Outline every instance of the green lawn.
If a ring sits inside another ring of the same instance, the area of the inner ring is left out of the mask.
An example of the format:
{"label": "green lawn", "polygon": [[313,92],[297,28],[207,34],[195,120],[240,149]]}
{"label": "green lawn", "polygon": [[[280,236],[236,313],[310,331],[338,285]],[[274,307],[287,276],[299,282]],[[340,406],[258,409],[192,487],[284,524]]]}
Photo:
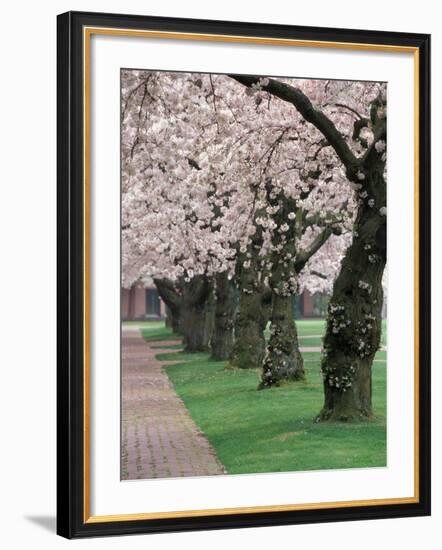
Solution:
{"label": "green lawn", "polygon": [[122,321],[123,328],[124,327],[137,326],[141,328],[146,328],[150,330],[160,328],[165,328],[164,323],[164,321],[160,320],[161,321],[145,320],[136,320],[132,321],[130,320],[128,321]]}
{"label": "green lawn", "polygon": [[[297,320],[296,323],[300,345],[304,347],[322,347],[322,337],[325,331],[325,320],[321,319],[314,319],[312,320]],[[144,338],[148,341],[176,340],[177,336],[172,333],[170,329],[166,328],[163,321],[126,321],[122,324],[128,326],[133,325],[141,327]],[[386,320],[382,322],[383,327],[382,344],[386,345],[387,341]],[[265,334],[268,339],[270,330],[266,329]]]}
{"label": "green lawn", "polygon": [[[259,370],[227,369],[225,363],[209,361],[208,353],[189,354],[166,351],[157,355],[160,360],[181,360],[178,364],[166,366],[166,372],[196,423],[206,435],[228,472],[233,474],[361,467],[381,467],[386,465],[386,352],[378,352],[373,369],[373,396],[375,419],[368,423],[339,424],[335,423],[314,424],[313,419],[322,406],[322,384],[319,372],[320,353],[304,353],[307,381],[262,391],[256,390],[259,378]],[[299,335],[320,335],[324,328],[324,321],[297,321]],[[143,328],[143,336],[150,341],[171,339],[171,332],[164,327]],[[301,340],[301,345],[308,345],[306,340]]]}
{"label": "green lawn", "polygon": [[[318,347],[322,346],[322,338],[325,332],[325,319],[304,319],[302,320],[297,320],[296,323],[300,345],[306,347]],[[382,324],[383,330],[381,340],[383,345],[387,346],[387,330],[386,321],[383,319]],[[268,328],[266,331],[266,335],[268,338]]]}
{"label": "green lawn", "polygon": [[[152,342],[159,341],[176,340],[180,340],[181,338],[172,332],[171,329],[166,327],[164,321],[146,321],[138,323],[132,323],[139,326],[141,330],[143,336],[146,341]],[[177,349],[175,345],[171,345],[169,349]],[[182,346],[178,346],[178,350],[179,348]]]}

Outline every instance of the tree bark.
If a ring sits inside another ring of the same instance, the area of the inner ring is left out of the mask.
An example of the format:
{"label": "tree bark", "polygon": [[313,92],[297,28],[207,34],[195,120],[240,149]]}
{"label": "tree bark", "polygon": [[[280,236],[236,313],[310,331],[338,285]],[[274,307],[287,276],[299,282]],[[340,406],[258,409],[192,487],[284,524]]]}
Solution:
{"label": "tree bark", "polygon": [[259,389],[268,388],[275,385],[279,385],[284,381],[299,381],[305,378],[303,358],[300,352],[296,326],[293,317],[293,296],[283,296],[273,295],[272,303],[271,324],[271,333],[267,348],[267,352],[263,362],[261,383],[260,381]]}
{"label": "tree bark", "polygon": [[154,283],[160,296],[166,305],[170,314],[170,320],[172,331],[176,334],[181,334],[180,321],[182,301],[182,296],[180,292],[179,285],[175,284],[174,282],[167,279],[161,279],[155,278]]}
{"label": "tree bark", "polygon": [[229,279],[227,272],[217,273],[215,280],[216,287],[215,292],[215,316],[213,333],[211,343],[211,358],[217,360],[227,360],[232,352],[234,335],[234,319],[236,304],[235,288],[233,280]]}
{"label": "tree bark", "polygon": [[[269,205],[277,210],[271,215],[277,229],[273,233],[272,242],[273,250],[270,257],[271,261],[271,271],[269,281],[272,299],[271,304],[271,321],[270,336],[265,355],[263,359],[261,380],[258,389],[269,388],[274,385],[279,385],[284,381],[298,381],[304,379],[303,359],[299,349],[297,333],[293,316],[293,298],[298,289],[296,266],[297,241],[298,235],[296,222],[289,219],[289,213],[295,211],[297,203],[281,194],[273,195],[270,179],[267,188],[267,198]],[[280,230],[285,223],[285,231]]]}
{"label": "tree bark", "polygon": [[257,268],[253,260],[249,268],[242,268],[239,277],[239,283],[240,293],[238,310],[235,321],[235,340],[230,358],[230,364],[239,368],[260,368],[265,352],[265,344],[264,331],[269,319],[271,295],[261,282]]}
{"label": "tree bark", "polygon": [[[370,120],[365,119],[355,124],[353,138],[359,141],[366,151],[361,157],[356,157],[335,125],[324,113],[314,107],[309,99],[300,89],[272,79],[249,75],[228,75],[248,88],[258,84],[261,89],[293,105],[302,116],[319,130],[336,153],[345,168],[348,179],[360,190],[359,195],[360,205],[357,216],[353,243],[343,260],[340,273],[335,283],[329,310],[322,363],[322,373],[324,378],[325,400],[324,406],[317,418],[318,421],[331,419],[348,420],[355,418],[368,418],[372,415],[371,392],[371,365],[379,344],[381,332],[382,278],[386,260],[386,216],[382,212],[386,205],[386,187],[384,179],[386,134],[385,98],[379,97],[372,101],[370,108]],[[370,125],[373,136],[371,144],[360,138],[361,128]]]}
{"label": "tree bark", "polygon": [[182,333],[180,325],[180,311],[174,310],[176,311],[174,311],[169,308],[168,309],[169,319],[170,325],[169,325],[172,330],[173,333],[178,335],[182,335]]}
{"label": "tree bark", "polygon": [[213,327],[213,284],[205,275],[196,275],[189,283],[185,283],[183,289],[183,296],[181,314],[181,328],[184,338],[183,337],[184,350],[188,352],[197,352],[208,351]]}
{"label": "tree bark", "polygon": [[367,176],[367,183],[364,187],[369,193],[361,202],[355,224],[353,241],[343,260],[340,272],[336,280],[328,309],[327,324],[321,368],[324,384],[324,405],[316,420],[321,421],[330,420],[345,421],[369,419],[372,415],[372,392],[371,369],[375,353],[379,349],[382,327],[381,315],[383,299],[382,278],[386,261],[386,215],[381,211],[385,203],[386,186],[381,173],[375,171]]}
{"label": "tree bark", "polygon": [[168,328],[172,328],[172,314],[170,308],[166,306],[166,307],[165,326]]}

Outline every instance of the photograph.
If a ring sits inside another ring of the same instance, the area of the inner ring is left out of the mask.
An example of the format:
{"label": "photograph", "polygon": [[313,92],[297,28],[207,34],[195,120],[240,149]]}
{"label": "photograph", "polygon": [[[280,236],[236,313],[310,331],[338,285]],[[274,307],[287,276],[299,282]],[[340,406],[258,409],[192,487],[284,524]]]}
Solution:
{"label": "photograph", "polygon": [[120,70],[121,232],[121,481],[129,480],[387,467],[387,159],[387,82],[307,78],[272,75],[219,74],[124,68]]}

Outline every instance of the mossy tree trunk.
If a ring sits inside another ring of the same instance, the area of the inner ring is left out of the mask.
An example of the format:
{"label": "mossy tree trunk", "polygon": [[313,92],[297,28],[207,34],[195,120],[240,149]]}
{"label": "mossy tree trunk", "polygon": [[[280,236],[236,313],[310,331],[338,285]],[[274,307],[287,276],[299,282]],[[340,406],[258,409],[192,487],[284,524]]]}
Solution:
{"label": "mossy tree trunk", "polygon": [[167,314],[166,325],[171,327],[173,332],[178,335],[181,334],[180,321],[181,314],[182,296],[180,286],[180,284],[164,278],[163,279],[155,278],[154,283],[160,296],[166,305],[167,309]]}
{"label": "mossy tree trunk", "polygon": [[234,320],[236,305],[235,285],[233,280],[228,278],[228,272],[220,272],[215,277],[215,314],[214,325],[211,343],[211,357],[216,360],[227,360],[232,352],[234,337]]}
{"label": "mossy tree trunk", "polygon": [[[261,89],[278,98],[293,105],[303,118],[318,129],[332,148],[341,162],[348,178],[358,191],[360,203],[356,220],[354,240],[345,257],[330,301],[322,364],[322,371],[324,378],[325,402],[317,421],[332,419],[345,420],[356,418],[368,418],[372,415],[371,392],[371,365],[379,343],[381,331],[382,277],[386,260],[386,187],[384,178],[387,132],[386,97],[382,93],[370,103],[370,119],[359,116],[354,125],[352,141],[359,141],[365,152],[357,158],[331,119],[322,111],[314,106],[301,89],[268,77],[265,84],[259,75],[229,75],[235,80],[248,87],[259,85]],[[369,142],[362,135],[362,128],[369,128],[372,138]]]}
{"label": "mossy tree trunk", "polygon": [[229,362],[234,366],[240,368],[260,368],[265,352],[265,342],[264,331],[269,319],[271,295],[263,283],[259,272],[257,259],[254,254],[248,267],[241,267],[239,271],[239,302],[234,327],[235,339]]}
{"label": "mossy tree trunk", "polygon": [[274,295],[272,300],[271,323],[271,332],[263,365],[262,379],[259,387],[261,389],[277,385],[284,381],[299,381],[305,378],[303,358],[300,352],[296,326],[293,317],[292,296],[282,296]]}
{"label": "mossy tree trunk", "polygon": [[172,328],[172,316],[170,308],[166,306],[166,307],[165,326],[168,328]]}
{"label": "mossy tree trunk", "polygon": [[214,315],[213,300],[213,283],[209,278],[203,275],[197,275],[189,282],[183,285],[181,316],[181,328],[184,338],[183,337],[184,350],[188,352],[195,352],[208,351],[213,328],[213,319]]}
{"label": "mossy tree trunk", "polygon": [[310,258],[327,240],[332,233],[332,229],[326,227],[320,230],[307,249],[300,249],[298,243],[304,232],[309,222],[293,198],[285,196],[283,191],[276,191],[272,188],[270,179],[267,183],[267,200],[270,206],[275,227],[272,238],[270,286],[272,296],[270,337],[262,366],[262,374],[259,390],[280,384],[284,381],[299,381],[305,378],[303,358],[299,348],[296,325],[293,316],[293,301],[299,289],[298,276]]}
{"label": "mossy tree trunk", "polygon": [[285,381],[299,381],[305,379],[304,364],[302,355],[300,351],[296,325],[293,314],[293,302],[298,290],[298,276],[308,261],[321,247],[328,239],[332,233],[340,233],[340,228],[334,228],[326,227],[321,229],[308,248],[304,250],[296,250],[296,226],[290,228],[284,238],[277,237],[277,246],[282,244],[282,250],[277,252],[272,259],[272,273],[270,282],[272,301],[270,318],[271,322],[270,336],[262,367],[262,376],[259,389],[267,388]]}
{"label": "mossy tree trunk", "polygon": [[276,193],[272,188],[271,180],[267,181],[267,199],[270,207],[275,209],[272,218],[276,226],[272,238],[271,269],[269,281],[271,293],[270,335],[262,365],[262,374],[259,389],[269,388],[284,381],[296,381],[303,380],[305,376],[302,356],[300,352],[295,324],[293,316],[293,298],[298,289],[298,281],[295,267],[297,231],[296,221],[289,218],[289,214],[295,211],[296,207],[295,201],[284,196],[283,192]]}
{"label": "mossy tree trunk", "polygon": [[386,188],[382,173],[383,166],[379,164],[378,169],[367,173],[354,230],[353,241],[343,260],[340,272],[336,280],[328,309],[327,323],[321,367],[324,383],[324,405],[316,421],[334,420],[341,421],[362,420],[369,419],[372,415],[372,363],[380,344],[382,328],[381,314],[383,299],[382,279],[386,262],[386,219],[385,212]]}
{"label": "mossy tree trunk", "polygon": [[168,311],[171,311],[171,324],[170,326],[174,334],[180,335],[182,334],[181,330],[180,319],[180,314],[177,312],[173,312],[170,310]]}

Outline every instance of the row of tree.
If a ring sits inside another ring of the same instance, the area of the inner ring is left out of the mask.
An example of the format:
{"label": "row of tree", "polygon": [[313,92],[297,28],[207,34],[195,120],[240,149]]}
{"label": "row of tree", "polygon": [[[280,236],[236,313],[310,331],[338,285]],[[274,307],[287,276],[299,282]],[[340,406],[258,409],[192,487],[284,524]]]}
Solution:
{"label": "row of tree", "polygon": [[[211,350],[213,358],[227,360],[237,368],[261,368],[260,388],[305,378],[293,314],[293,300],[303,289],[327,291],[331,294],[321,367],[325,399],[317,420],[363,418],[371,417],[371,367],[381,336],[382,281],[386,260],[386,89],[383,83],[280,79],[255,76],[194,74],[123,70],[122,75],[122,233],[123,283],[128,286],[145,277],[152,277],[169,311],[173,330],[182,335],[186,351]],[[270,335],[267,344],[263,333],[270,320]]]}

